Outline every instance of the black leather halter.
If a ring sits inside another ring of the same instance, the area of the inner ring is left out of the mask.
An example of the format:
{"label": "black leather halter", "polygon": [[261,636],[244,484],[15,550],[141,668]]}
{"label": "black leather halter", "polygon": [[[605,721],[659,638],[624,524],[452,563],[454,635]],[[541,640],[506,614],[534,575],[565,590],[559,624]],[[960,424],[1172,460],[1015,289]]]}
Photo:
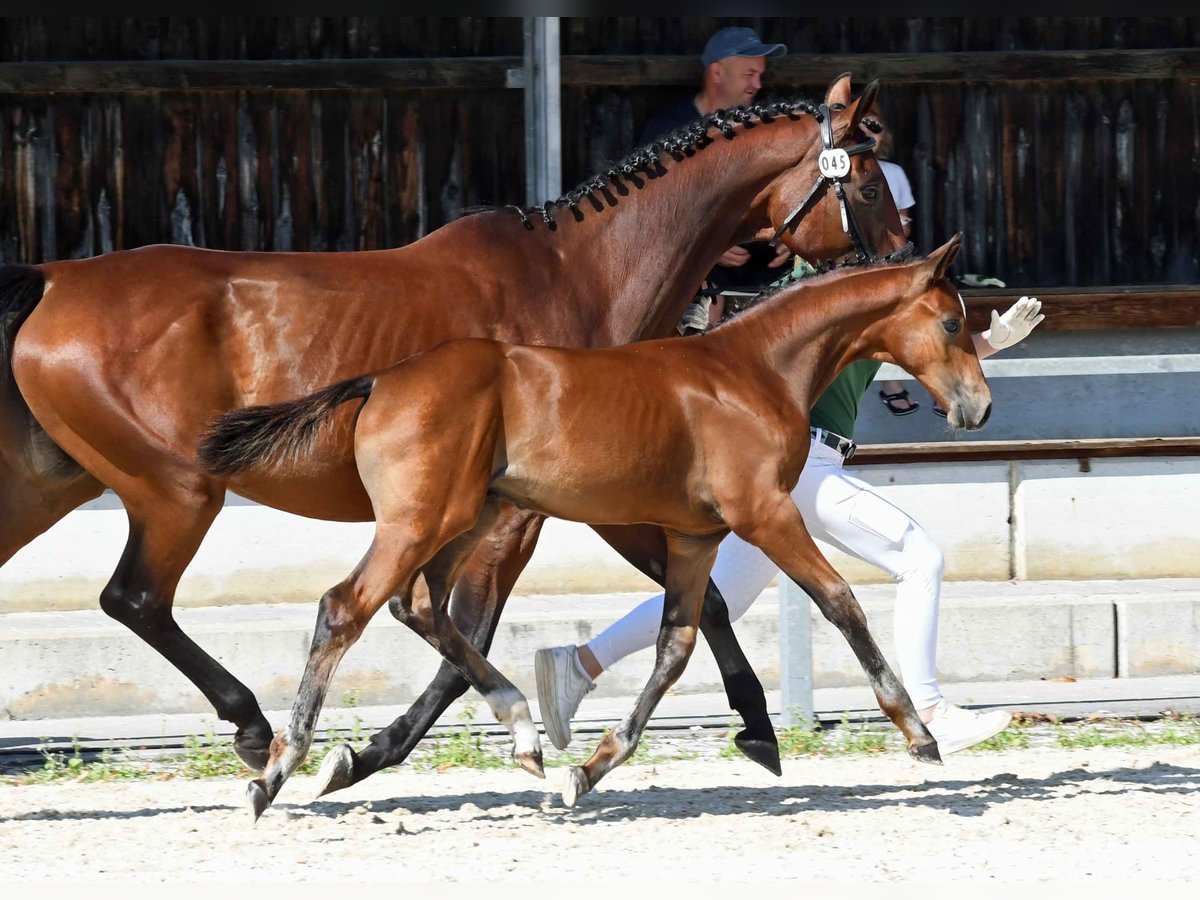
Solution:
{"label": "black leather halter", "polygon": [[865,240],[846,198],[844,183],[850,172],[850,157],[873,150],[876,144],[875,138],[869,137],[864,141],[847,148],[838,148],[834,146],[832,115],[827,104],[822,103],[819,108],[821,119],[820,124],[823,148],[818,161],[819,176],[807,195],[789,214],[778,228],[770,242],[771,247],[776,245],[784,231],[793,228],[822,187],[832,183],[839,204],[843,231],[850,237],[859,262],[873,262],[877,259],[873,251],[868,253]]}

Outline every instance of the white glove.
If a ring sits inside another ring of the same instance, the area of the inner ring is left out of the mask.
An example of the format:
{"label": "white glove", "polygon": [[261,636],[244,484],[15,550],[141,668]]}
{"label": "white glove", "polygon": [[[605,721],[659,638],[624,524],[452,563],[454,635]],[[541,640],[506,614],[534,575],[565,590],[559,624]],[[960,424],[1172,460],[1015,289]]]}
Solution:
{"label": "white glove", "polygon": [[1023,296],[1001,316],[994,308],[991,313],[991,326],[981,334],[991,347],[1000,350],[1010,347],[1027,337],[1036,326],[1045,319],[1045,315],[1040,313],[1042,303],[1034,297]]}

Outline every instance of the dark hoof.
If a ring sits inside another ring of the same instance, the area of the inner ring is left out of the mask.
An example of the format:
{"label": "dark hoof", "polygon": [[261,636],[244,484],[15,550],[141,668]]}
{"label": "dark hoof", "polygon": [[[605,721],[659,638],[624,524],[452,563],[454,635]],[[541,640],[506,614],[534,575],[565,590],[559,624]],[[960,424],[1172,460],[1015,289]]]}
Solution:
{"label": "dark hoof", "polygon": [[563,790],[562,797],[564,804],[569,808],[573,807],[579,797],[589,792],[591,788],[585,770],[579,766],[569,769],[567,783]]}
{"label": "dark hoof", "polygon": [[920,762],[935,765],[942,765],[942,759],[936,741],[931,738],[926,741],[915,741],[911,743],[908,748],[909,753],[912,758]]}
{"label": "dark hoof", "polygon": [[544,779],[545,775],[543,763],[543,755],[539,747],[533,751],[519,754],[513,753],[513,760],[523,769],[540,778]]}
{"label": "dark hoof", "polygon": [[237,755],[247,767],[256,772],[261,772],[266,766],[269,759],[269,748],[274,735],[267,720],[263,719],[252,724],[238,729],[234,738],[234,749]]}
{"label": "dark hoof", "polygon": [[264,811],[271,805],[271,801],[261,780],[250,781],[246,790],[246,798],[252,812],[254,822],[258,821]]}
{"label": "dark hoof", "polygon": [[355,776],[356,757],[352,749],[347,744],[339,744],[330,750],[323,761],[318,775],[319,787],[315,796],[319,797],[350,786],[358,780]]}
{"label": "dark hoof", "polygon": [[761,765],[776,776],[782,776],[781,760],[778,745],[773,733],[770,740],[759,738],[749,737],[747,731],[742,731],[734,739],[735,746],[749,759]]}

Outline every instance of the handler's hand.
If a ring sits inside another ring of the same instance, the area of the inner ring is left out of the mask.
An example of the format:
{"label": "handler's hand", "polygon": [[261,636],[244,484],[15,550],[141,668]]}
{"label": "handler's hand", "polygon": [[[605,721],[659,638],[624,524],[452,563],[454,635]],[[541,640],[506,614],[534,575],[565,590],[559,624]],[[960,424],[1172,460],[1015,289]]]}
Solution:
{"label": "handler's hand", "polygon": [[739,267],[746,264],[750,258],[750,252],[743,247],[735,245],[724,252],[718,260],[716,264],[729,267]]}
{"label": "handler's hand", "polygon": [[1023,296],[1001,316],[994,308],[991,314],[991,326],[981,334],[992,348],[999,350],[1010,347],[1027,337],[1036,326],[1045,319],[1045,315],[1040,313],[1042,303],[1035,298]]}
{"label": "handler's hand", "polygon": [[785,261],[791,257],[791,251],[781,243],[776,246],[776,256],[768,263],[768,267],[775,268],[783,265]]}

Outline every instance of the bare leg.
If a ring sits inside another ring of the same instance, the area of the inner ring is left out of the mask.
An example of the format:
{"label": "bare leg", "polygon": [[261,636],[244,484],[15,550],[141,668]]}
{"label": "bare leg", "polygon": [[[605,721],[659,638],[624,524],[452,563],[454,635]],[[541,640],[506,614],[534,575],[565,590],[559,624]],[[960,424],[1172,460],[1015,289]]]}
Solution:
{"label": "bare leg", "polygon": [[683,671],[695,645],[704,588],[722,536],[701,538],[667,535],[668,553],[663,618],[657,645],[655,665],[650,678],[631,712],[619,726],[606,735],[593,755],[584,766],[571,768],[563,795],[565,805],[573,806],[578,797],[590,791],[606,773],[627,759],[635,750],[650,716],[662,697]]}
{"label": "bare leg", "polygon": [[941,763],[936,744],[914,708],[910,697],[880,651],[869,630],[865,615],[849,586],[824,558],[806,529],[799,512],[789,496],[784,494],[772,510],[758,512],[747,519],[750,524],[734,530],[744,539],[760,547],[775,564],[809,594],[827,619],[839,629],[863,666],[881,709],[906,736],[910,755],[923,762]]}

